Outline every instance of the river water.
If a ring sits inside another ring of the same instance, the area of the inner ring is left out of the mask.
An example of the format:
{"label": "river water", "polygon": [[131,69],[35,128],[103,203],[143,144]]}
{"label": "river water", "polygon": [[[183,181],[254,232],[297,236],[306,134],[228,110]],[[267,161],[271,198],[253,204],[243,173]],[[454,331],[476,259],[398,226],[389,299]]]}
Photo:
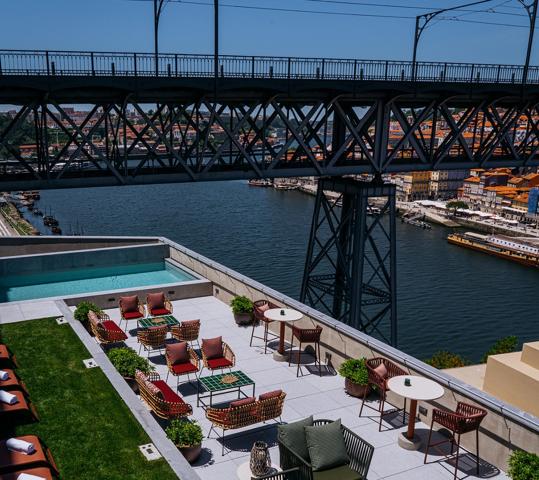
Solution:
{"label": "river water", "polygon": [[[57,218],[65,234],[74,232],[89,235],[158,235],[167,237],[290,296],[298,299],[300,289],[314,198],[300,192],[251,187],[243,181],[191,184],[154,185],[114,188],[75,189],[42,191],[37,207]],[[424,230],[397,222],[399,348],[423,360],[439,349],[454,351],[475,362],[496,339],[509,335],[517,335],[521,342],[539,340],[539,272],[531,268],[448,244],[446,238],[448,230],[440,227]],[[32,221],[45,233],[40,217],[31,217]]]}

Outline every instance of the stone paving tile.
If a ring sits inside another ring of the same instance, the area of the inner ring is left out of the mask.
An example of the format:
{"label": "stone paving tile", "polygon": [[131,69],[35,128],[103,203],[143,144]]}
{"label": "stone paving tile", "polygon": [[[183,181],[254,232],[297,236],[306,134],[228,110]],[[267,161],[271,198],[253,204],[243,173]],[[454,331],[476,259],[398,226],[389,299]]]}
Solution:
{"label": "stone paving tile", "polygon": [[[312,363],[313,359],[310,355],[302,355],[302,376],[296,378],[296,366],[273,360],[271,348],[264,355],[262,339],[254,339],[254,347],[249,347],[252,327],[237,327],[229,307],[212,296],[173,301],[175,316],[180,320],[201,318],[201,338],[220,336],[231,346],[236,356],[236,368],[242,370],[255,381],[257,395],[266,391],[281,389],[287,393],[282,422],[292,422],[313,414],[315,418],[341,419],[343,423],[376,448],[368,478],[372,480],[390,479],[395,480],[452,480],[454,464],[434,455],[429,456],[429,464],[423,465],[424,450],[413,452],[401,449],[397,444],[398,435],[407,427],[402,426],[401,417],[389,417],[383,423],[382,433],[378,431],[379,416],[374,409],[365,408],[360,418],[359,413],[361,400],[345,394],[342,379],[330,368],[323,367],[322,378]],[[276,444],[276,425],[269,422],[227,433],[225,443],[227,454],[221,455],[222,444],[214,430],[203,443],[203,453],[200,460],[193,466],[202,480],[235,480],[238,467],[249,460],[250,449],[255,440],[265,440],[270,446],[270,453],[273,463],[279,464],[279,453]],[[205,417],[204,410],[196,406],[196,389],[194,381],[190,383],[181,377],[178,391],[186,401],[193,405],[194,413],[192,418],[200,423],[205,436],[210,432],[211,424]],[[150,359],[164,380],[167,373],[166,363],[162,354],[155,352],[150,355]],[[459,476],[474,479],[474,464],[464,457]],[[501,480],[507,479],[506,475],[482,464],[481,476]],[[136,336],[136,322],[130,321],[129,326],[130,336],[125,343],[138,351]],[[119,309],[106,310],[113,320],[120,321]],[[420,436],[429,432],[426,425],[418,423],[416,429]],[[168,383],[172,388],[176,389],[176,378],[169,376]],[[231,396],[223,395],[218,401],[232,400]],[[367,405],[377,408],[377,401],[368,401]],[[252,387],[245,387],[244,392],[250,396]],[[261,335],[263,330],[258,326],[255,335]],[[4,313],[0,305],[0,321]]]}
{"label": "stone paving tile", "polygon": [[12,302],[8,304],[0,305],[0,323],[10,323],[49,317],[56,317],[63,316],[54,301],[25,301],[21,302]]}

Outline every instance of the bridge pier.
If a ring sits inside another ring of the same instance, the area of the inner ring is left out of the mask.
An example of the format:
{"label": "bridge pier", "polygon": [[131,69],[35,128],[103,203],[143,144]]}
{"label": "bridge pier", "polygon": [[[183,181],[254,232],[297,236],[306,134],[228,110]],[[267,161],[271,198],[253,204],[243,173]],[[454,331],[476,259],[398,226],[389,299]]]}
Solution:
{"label": "bridge pier", "polygon": [[[396,221],[395,186],[376,180],[370,183],[356,181],[349,178],[327,177],[320,179],[314,210],[300,299],[304,302],[361,331],[378,337],[394,346],[397,342],[396,280]],[[375,198],[382,201],[377,208],[371,208],[370,203]],[[338,197],[328,198],[324,192],[336,192]]]}

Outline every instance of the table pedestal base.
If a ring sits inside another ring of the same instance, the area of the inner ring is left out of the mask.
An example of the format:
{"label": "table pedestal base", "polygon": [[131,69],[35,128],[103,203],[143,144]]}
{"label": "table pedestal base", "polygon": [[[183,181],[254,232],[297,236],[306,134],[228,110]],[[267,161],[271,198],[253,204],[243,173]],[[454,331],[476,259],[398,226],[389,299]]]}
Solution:
{"label": "table pedestal base", "polygon": [[419,437],[415,436],[411,439],[410,440],[407,436],[407,432],[401,432],[398,437],[398,445],[403,448],[407,450],[417,450],[419,449],[421,445],[421,441]]}
{"label": "table pedestal base", "polygon": [[279,351],[274,351],[273,354],[273,359],[276,361],[280,362],[284,362],[288,361],[288,355],[285,351],[283,354],[279,353]]}

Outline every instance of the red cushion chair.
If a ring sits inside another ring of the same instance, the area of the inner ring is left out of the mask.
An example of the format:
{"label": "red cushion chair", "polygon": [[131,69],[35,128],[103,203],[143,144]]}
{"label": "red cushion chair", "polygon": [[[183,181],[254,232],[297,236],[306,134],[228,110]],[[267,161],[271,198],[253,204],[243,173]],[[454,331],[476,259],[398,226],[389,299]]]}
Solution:
{"label": "red cushion chair", "polygon": [[211,371],[227,368],[232,368],[235,364],[235,356],[233,352],[226,342],[222,341],[221,337],[217,337],[212,339],[203,339],[201,348],[203,359],[203,365]]}
{"label": "red cushion chair", "polygon": [[189,374],[194,374],[196,379],[199,370],[200,360],[195,351],[191,348],[187,342],[181,342],[174,344],[170,344],[166,346],[165,356],[166,358],[168,370],[167,375],[167,382],[169,374],[171,374],[177,378],[177,384],[178,386],[180,376],[187,375],[188,381],[191,381]]}
{"label": "red cushion chair", "polygon": [[107,314],[90,311],[88,315],[90,327],[92,332],[98,341],[103,344],[111,344],[125,341],[128,337],[125,333],[115,322],[111,320]]}
{"label": "red cushion chair", "polygon": [[120,311],[122,320],[126,321],[126,326],[128,320],[143,318],[145,317],[145,311],[144,306],[139,300],[137,295],[130,296],[120,297],[119,304]]}
{"label": "red cushion chair", "polygon": [[147,294],[146,303],[148,313],[150,316],[171,315],[173,311],[173,307],[171,303],[162,291],[158,293],[151,293]]}

